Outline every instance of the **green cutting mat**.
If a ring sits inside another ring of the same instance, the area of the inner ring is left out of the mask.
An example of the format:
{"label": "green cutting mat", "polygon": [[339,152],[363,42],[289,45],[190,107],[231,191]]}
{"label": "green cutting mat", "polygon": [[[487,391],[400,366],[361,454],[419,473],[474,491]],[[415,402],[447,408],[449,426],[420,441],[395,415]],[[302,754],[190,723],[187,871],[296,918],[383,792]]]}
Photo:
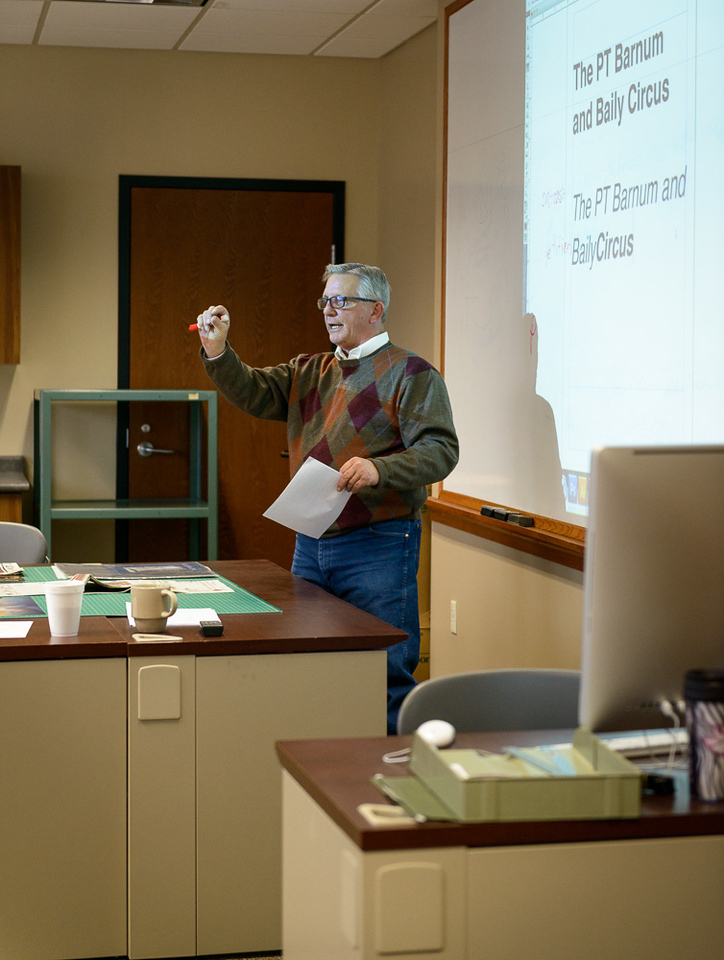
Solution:
{"label": "green cutting mat", "polygon": [[[177,594],[179,608],[205,608],[212,607],[218,614],[257,613],[280,613],[279,609],[261,599],[221,576],[212,578],[231,588],[234,592],[182,593]],[[82,615],[89,616],[126,616],[127,612],[126,606],[130,599],[130,592],[110,591],[87,592],[83,594]],[[27,582],[43,582],[56,579],[51,567],[26,567],[23,572]],[[44,595],[36,595],[32,597],[44,613],[35,615],[47,615]],[[6,616],[18,617],[18,613],[0,614],[0,617]]]}

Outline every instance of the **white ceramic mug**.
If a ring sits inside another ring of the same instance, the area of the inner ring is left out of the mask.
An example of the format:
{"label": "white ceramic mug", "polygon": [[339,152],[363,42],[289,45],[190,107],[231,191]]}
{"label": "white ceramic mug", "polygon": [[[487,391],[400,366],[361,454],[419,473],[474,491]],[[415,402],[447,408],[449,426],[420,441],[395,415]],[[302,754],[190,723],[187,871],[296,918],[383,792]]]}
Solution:
{"label": "white ceramic mug", "polygon": [[47,582],[45,586],[46,605],[51,636],[60,637],[78,636],[79,630],[84,583],[77,580],[57,580]]}
{"label": "white ceramic mug", "polygon": [[139,631],[143,633],[155,633],[164,632],[166,628],[166,620],[177,610],[177,598],[175,592],[158,581],[149,580],[131,584],[131,614]]}

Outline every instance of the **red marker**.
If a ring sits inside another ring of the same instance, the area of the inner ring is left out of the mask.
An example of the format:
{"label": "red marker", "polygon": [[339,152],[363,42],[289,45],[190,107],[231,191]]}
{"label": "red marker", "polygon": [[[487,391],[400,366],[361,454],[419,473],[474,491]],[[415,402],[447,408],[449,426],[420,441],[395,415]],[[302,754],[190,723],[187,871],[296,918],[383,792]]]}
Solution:
{"label": "red marker", "polygon": [[[188,331],[198,331],[198,323],[193,323],[188,326]],[[228,321],[229,318],[227,314],[225,314],[220,317],[217,315],[213,315],[212,319],[218,317],[219,319]]]}

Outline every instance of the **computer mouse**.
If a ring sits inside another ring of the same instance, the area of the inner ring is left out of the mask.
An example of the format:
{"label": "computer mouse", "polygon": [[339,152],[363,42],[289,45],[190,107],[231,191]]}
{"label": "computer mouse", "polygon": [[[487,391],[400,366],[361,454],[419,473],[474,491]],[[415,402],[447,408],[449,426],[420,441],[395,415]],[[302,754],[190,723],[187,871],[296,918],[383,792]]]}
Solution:
{"label": "computer mouse", "polygon": [[449,746],[454,742],[456,734],[455,726],[445,720],[433,719],[424,722],[417,728],[416,733],[424,740],[428,743],[437,747],[445,747]]}

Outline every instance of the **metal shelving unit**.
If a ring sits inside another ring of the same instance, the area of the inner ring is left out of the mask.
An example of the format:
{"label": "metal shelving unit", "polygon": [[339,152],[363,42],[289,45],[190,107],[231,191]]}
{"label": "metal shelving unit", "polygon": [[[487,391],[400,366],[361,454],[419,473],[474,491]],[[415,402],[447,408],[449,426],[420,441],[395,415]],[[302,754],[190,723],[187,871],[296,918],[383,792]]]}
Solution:
{"label": "metal shelving unit", "polygon": [[[37,390],[34,402],[35,432],[34,495],[38,525],[48,542],[48,553],[52,558],[51,529],[53,519],[87,519],[91,518],[125,520],[150,518],[191,519],[191,559],[199,559],[200,520],[207,520],[207,543],[206,560],[218,559],[218,401],[216,391],[115,389],[111,390]],[[110,402],[157,401],[184,402],[190,404],[190,474],[189,497],[169,499],[53,500],[52,493],[52,415],[53,402]],[[207,404],[206,471],[206,499],[202,499],[204,403]]]}

